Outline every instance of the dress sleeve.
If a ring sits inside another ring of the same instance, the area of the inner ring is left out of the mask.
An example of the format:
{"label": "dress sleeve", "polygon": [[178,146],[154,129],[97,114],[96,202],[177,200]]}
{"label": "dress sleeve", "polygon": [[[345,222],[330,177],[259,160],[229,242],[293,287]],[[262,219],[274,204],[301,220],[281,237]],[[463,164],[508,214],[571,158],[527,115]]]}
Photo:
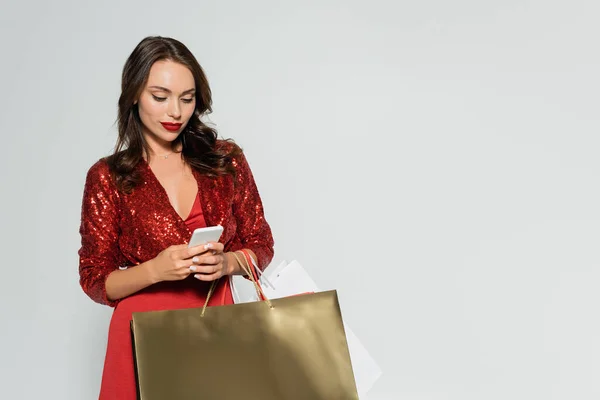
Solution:
{"label": "dress sleeve", "polygon": [[233,213],[236,219],[238,233],[243,247],[253,251],[257,258],[258,267],[263,270],[268,266],[274,255],[274,242],[271,229],[265,218],[263,206],[254,178],[244,154],[240,153],[233,161],[236,170],[235,187],[235,192],[233,206]]}
{"label": "dress sleeve", "polygon": [[114,307],[119,302],[108,300],[106,293],[105,282],[109,274],[116,269],[123,262],[118,243],[119,234],[118,213],[118,192],[112,181],[107,164],[100,160],[88,171],[84,188],[82,206],[80,230],[81,240],[81,246],[79,250],[79,268],[80,284],[84,292],[93,300],[98,303]]}

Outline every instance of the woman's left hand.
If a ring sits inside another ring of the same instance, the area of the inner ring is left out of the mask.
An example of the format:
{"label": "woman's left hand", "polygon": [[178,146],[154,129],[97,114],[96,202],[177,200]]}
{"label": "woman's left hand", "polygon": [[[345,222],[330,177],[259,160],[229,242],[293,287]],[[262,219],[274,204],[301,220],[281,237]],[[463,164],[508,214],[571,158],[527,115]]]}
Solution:
{"label": "woman's left hand", "polygon": [[218,242],[209,242],[206,246],[207,250],[206,252],[192,258],[193,264],[189,269],[196,274],[193,274],[195,278],[202,281],[213,281],[218,279],[223,276],[231,274],[231,267],[229,264],[229,259],[223,251],[224,245]]}

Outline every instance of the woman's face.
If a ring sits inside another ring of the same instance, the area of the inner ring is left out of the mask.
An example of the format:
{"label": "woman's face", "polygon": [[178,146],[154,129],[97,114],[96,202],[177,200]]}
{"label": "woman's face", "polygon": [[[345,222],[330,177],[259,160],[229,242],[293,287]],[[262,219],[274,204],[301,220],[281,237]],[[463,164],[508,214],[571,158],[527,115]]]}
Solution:
{"label": "woman's face", "polygon": [[185,127],[195,110],[195,82],[191,72],[185,65],[165,60],[156,62],[152,65],[147,83],[142,92],[137,103],[140,117],[143,127],[143,132],[149,142],[153,142],[161,144],[175,140]]}

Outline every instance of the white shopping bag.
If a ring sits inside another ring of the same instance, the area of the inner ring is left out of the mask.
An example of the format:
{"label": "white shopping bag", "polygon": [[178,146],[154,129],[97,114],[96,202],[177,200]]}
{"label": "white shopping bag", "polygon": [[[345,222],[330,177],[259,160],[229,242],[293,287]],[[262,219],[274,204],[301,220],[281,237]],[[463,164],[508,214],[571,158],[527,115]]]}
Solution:
{"label": "white shopping bag", "polygon": [[[320,291],[315,283],[306,271],[298,261],[293,261],[289,264],[284,261],[276,267],[270,266],[264,271],[260,277],[261,286],[266,297],[272,299]],[[375,361],[349,327],[344,323],[348,346],[358,392],[359,396],[364,396],[372,387],[382,374],[381,370]],[[258,301],[256,293],[241,299],[235,284],[231,284],[234,294],[234,300],[238,302]]]}
{"label": "white shopping bag", "polygon": [[[235,304],[251,302],[257,301],[257,295],[252,283],[247,279],[240,276],[231,276],[229,281],[232,291],[233,300]],[[266,277],[277,273],[288,264],[287,261],[283,261],[277,265],[271,264],[262,272],[254,265],[255,269],[259,274],[259,281],[263,290],[267,287],[272,287],[272,286]],[[243,282],[243,284],[239,284],[239,282]]]}

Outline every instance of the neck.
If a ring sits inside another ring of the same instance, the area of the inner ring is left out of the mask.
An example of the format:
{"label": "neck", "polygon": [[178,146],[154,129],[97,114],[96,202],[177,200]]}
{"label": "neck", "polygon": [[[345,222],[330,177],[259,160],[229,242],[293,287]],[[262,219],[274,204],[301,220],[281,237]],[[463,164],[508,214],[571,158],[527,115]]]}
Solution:
{"label": "neck", "polygon": [[175,153],[180,152],[181,148],[180,143],[174,146],[172,142],[164,141],[146,134],[145,138],[148,145],[149,151],[148,157],[151,159],[156,158],[166,158],[170,156]]}

